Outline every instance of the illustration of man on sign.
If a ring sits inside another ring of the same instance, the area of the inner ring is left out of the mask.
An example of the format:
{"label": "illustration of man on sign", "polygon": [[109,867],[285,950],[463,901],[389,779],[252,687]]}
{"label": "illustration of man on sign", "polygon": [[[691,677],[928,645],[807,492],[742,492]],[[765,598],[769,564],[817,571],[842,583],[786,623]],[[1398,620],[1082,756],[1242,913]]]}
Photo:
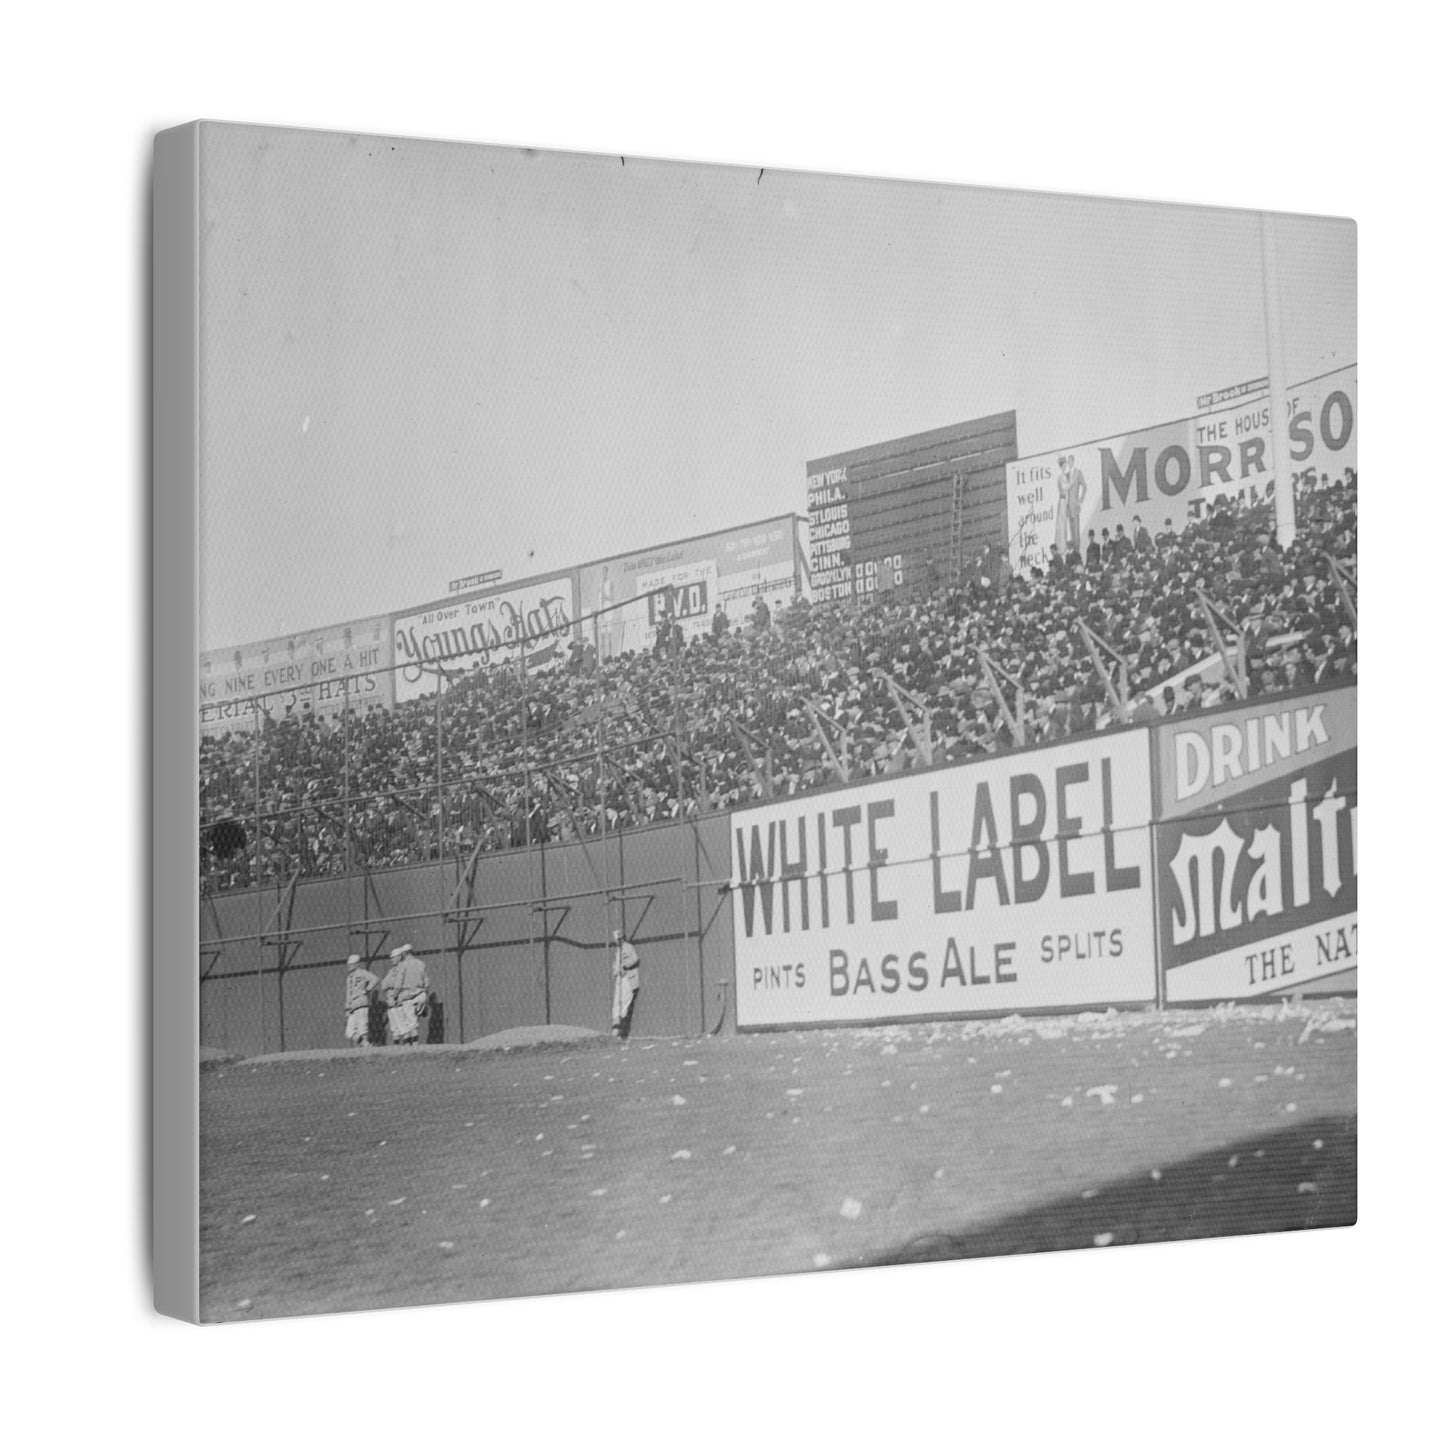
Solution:
{"label": "illustration of man on sign", "polygon": [[615,655],[613,640],[614,613],[602,610],[613,607],[614,601],[614,587],[611,579],[609,566],[604,564],[597,602],[597,610],[603,614],[598,619],[598,630],[597,649],[599,660],[604,661],[612,659]]}
{"label": "illustration of man on sign", "polygon": [[1072,551],[1082,551],[1082,528],[1084,508],[1088,487],[1082,470],[1076,466],[1073,454],[1058,457],[1057,496],[1054,542],[1065,557]]}
{"label": "illustration of man on sign", "polygon": [[1070,479],[1067,467],[1067,456],[1060,455],[1057,461],[1057,473],[1056,477],[1057,493],[1055,523],[1054,545],[1060,554],[1068,555],[1070,532],[1069,525],[1069,503]]}
{"label": "illustration of man on sign", "polygon": [[1076,466],[1073,454],[1061,459],[1062,480],[1060,490],[1066,502],[1066,515],[1069,547],[1080,549],[1083,508],[1087,493],[1087,482],[1081,469]]}

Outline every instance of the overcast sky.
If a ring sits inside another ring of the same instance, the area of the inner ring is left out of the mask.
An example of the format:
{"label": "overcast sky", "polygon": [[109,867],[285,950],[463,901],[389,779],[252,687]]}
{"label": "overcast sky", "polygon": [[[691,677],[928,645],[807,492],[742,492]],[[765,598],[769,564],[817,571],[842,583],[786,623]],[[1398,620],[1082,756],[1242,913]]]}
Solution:
{"label": "overcast sky", "polygon": [[[241,127],[208,127],[202,146],[202,647],[221,647],[396,610],[446,594],[448,579],[497,567],[509,580],[788,511],[804,511],[808,459],[1015,408],[1022,455],[1188,415],[1198,395],[1266,372],[1257,214],[599,157]],[[1286,217],[1280,229],[1286,364],[1290,383],[1356,361],[1356,244],[1351,223]]]}

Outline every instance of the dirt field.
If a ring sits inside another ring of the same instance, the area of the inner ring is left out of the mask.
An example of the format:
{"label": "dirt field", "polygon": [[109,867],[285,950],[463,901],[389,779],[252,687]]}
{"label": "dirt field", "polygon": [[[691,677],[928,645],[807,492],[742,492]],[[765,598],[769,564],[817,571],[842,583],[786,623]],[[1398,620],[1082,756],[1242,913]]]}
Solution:
{"label": "dirt field", "polygon": [[980,1255],[1348,1224],[1355,1219],[1356,1016],[1353,1001],[1318,1005],[1093,1016],[682,1040],[583,1040],[515,1050],[389,1051],[215,1067],[202,1074],[202,1316],[215,1321]]}

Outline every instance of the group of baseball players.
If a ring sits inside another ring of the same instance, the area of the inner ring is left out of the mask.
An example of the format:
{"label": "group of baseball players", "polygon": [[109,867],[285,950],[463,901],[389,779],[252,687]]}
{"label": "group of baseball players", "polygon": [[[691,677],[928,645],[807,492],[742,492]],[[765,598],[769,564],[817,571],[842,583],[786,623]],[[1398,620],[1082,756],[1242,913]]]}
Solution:
{"label": "group of baseball players", "polygon": [[[345,1038],[357,1048],[372,1047],[371,1012],[373,999],[379,996],[386,1009],[387,1025],[393,1045],[414,1045],[419,1042],[420,1028],[430,1009],[431,987],[425,965],[408,942],[390,951],[391,969],[380,979],[366,967],[360,955],[350,955],[345,983]],[[640,988],[640,962],[637,950],[619,929],[613,932],[612,984],[612,1034],[623,1041],[628,1038]]]}
{"label": "group of baseball players", "polygon": [[424,963],[406,942],[390,952],[391,968],[381,980],[366,968],[359,954],[349,956],[345,987],[346,1038],[356,1047],[371,1048],[370,1016],[373,998],[378,995],[386,1007],[387,1024],[393,1045],[416,1045],[419,1041],[420,1027],[430,1008],[430,983]]}

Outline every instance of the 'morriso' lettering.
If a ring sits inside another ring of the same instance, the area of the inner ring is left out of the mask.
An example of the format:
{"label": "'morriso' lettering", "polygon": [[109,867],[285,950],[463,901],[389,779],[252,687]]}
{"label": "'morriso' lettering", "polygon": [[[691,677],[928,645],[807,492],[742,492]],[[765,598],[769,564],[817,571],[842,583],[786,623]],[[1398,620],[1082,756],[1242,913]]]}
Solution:
{"label": "'morriso' lettering", "polygon": [[[1100,509],[1129,508],[1150,502],[1150,485],[1164,498],[1176,497],[1190,489],[1202,492],[1216,484],[1238,484],[1268,474],[1265,436],[1216,437],[1211,429],[1208,441],[1191,449],[1176,443],[1164,446],[1151,457],[1148,446],[1134,446],[1117,456],[1112,445],[1099,446]],[[1311,409],[1297,409],[1289,419],[1290,458],[1293,463],[1307,462],[1314,456],[1317,439],[1328,452],[1339,452],[1349,445],[1355,430],[1354,404],[1346,390],[1335,390],[1321,404],[1317,426]],[[1261,426],[1269,425],[1266,408],[1252,420]]]}

